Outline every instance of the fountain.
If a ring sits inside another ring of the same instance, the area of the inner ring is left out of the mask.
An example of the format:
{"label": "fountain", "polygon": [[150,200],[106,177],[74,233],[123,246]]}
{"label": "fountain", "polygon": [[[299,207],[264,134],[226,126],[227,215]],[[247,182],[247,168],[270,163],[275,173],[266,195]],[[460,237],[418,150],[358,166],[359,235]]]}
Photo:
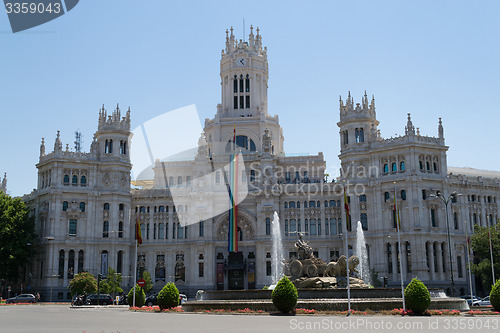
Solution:
{"label": "fountain", "polygon": [[370,285],[372,284],[370,270],[368,262],[368,255],[366,247],[366,244],[363,231],[361,222],[359,221],[357,222],[356,243],[356,254],[359,259],[359,276],[366,284]]}
{"label": "fountain", "polygon": [[272,259],[271,263],[272,267],[272,283],[269,289],[273,289],[279,281],[283,275],[283,259],[284,259],[282,242],[280,224],[278,213],[275,210],[273,217],[271,230],[272,238]]}

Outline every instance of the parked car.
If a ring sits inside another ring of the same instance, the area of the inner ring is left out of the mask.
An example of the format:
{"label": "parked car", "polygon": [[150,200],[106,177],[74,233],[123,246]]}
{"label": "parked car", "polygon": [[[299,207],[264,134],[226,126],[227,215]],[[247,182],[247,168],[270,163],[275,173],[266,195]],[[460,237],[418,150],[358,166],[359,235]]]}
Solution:
{"label": "parked car", "polygon": [[36,303],[36,299],[34,295],[32,294],[20,294],[20,295],[6,299],[6,304],[17,303]]}
{"label": "parked car", "polygon": [[187,300],[187,296],[184,294],[179,294],[179,303],[180,305],[184,304]]}
{"label": "parked car", "polygon": [[145,305],[149,306],[158,305],[158,303],[157,299],[158,293],[155,293],[148,296],[145,301]]}
{"label": "parked car", "polygon": [[476,296],[472,296],[472,302],[471,304],[471,296],[469,295],[462,295],[464,296],[459,296],[462,298],[466,300],[469,306],[472,306],[472,303],[476,302],[476,301],[480,301],[482,299]]}
{"label": "parked car", "polygon": [[488,296],[484,298],[473,302],[473,306],[491,306],[491,304],[489,296]]}
{"label": "parked car", "polygon": [[[99,297],[99,305],[111,305],[113,304],[113,300],[110,294],[100,294]],[[97,305],[97,294],[92,294],[87,297],[87,304],[92,305]]]}

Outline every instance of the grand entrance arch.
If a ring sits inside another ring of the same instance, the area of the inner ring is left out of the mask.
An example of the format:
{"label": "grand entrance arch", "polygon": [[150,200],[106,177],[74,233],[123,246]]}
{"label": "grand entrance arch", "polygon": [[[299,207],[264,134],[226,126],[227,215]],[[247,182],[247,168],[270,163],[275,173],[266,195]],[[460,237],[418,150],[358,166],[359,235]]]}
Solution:
{"label": "grand entrance arch", "polygon": [[[241,212],[238,217],[238,231],[239,252],[228,252],[226,247],[222,253],[218,250],[219,254],[217,254],[218,260],[216,264],[217,276],[217,290],[227,289],[232,290],[239,290],[247,288],[251,289],[255,287],[255,266],[254,259],[250,262],[245,258],[245,254],[248,250],[247,241],[255,239],[255,223],[250,215]],[[229,214],[223,214],[216,224],[216,240],[228,242],[229,218]],[[227,277],[227,281],[223,280]]]}

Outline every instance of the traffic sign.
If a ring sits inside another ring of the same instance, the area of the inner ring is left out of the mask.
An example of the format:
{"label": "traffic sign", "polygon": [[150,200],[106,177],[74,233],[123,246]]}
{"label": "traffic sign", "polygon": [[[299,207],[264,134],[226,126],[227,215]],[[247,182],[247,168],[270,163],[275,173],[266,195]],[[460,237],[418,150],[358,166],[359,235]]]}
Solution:
{"label": "traffic sign", "polygon": [[146,283],[144,279],[139,279],[137,282],[137,283],[141,288],[145,286]]}

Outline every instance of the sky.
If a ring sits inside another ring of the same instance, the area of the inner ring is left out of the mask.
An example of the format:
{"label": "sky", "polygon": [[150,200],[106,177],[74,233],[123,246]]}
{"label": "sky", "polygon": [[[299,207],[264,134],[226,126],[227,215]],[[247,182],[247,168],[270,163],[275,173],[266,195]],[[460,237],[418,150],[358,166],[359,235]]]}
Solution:
{"label": "sky", "polygon": [[0,174],[7,173],[9,194],[16,196],[30,193],[37,185],[37,169],[41,138],[45,137],[47,152],[52,151],[57,130],[61,130],[61,140],[72,148],[76,129],[83,133],[83,150],[88,151],[94,133],[97,129],[98,112],[103,103],[110,112],[119,102],[121,110],[132,109],[132,129],[162,113],[195,103],[201,122],[214,116],[221,96],[219,69],[220,54],[225,44],[225,30],[233,26],[238,39],[243,37],[243,18],[247,35],[250,25],[260,28],[264,46],[268,47],[269,73],[268,110],[271,115],[278,114],[285,138],[285,153],[290,154],[316,154],[323,151],[331,175],[339,166],[339,95],[345,100],[349,90],[357,103],[363,94],[374,95],[381,134],[386,138],[404,134],[407,113],[411,113],[414,125],[419,128],[422,135],[437,136],[438,118],[442,116],[448,153],[448,165],[500,171],[498,128],[500,121],[500,67],[499,19],[500,1],[314,1],[245,1],[85,0],[61,17],[24,32],[12,33],[6,12],[0,10]]}

